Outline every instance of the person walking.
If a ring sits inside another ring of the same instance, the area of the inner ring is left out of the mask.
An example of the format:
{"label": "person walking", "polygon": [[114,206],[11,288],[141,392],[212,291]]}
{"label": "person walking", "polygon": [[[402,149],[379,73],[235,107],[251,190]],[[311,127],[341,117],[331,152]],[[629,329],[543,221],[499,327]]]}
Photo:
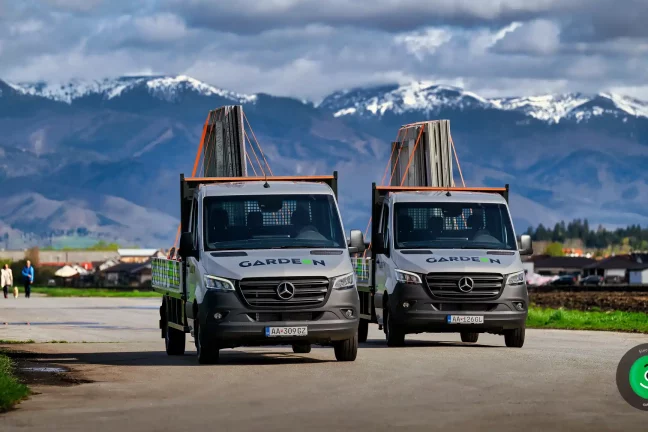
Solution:
{"label": "person walking", "polygon": [[31,265],[31,261],[27,260],[26,265],[22,271],[23,280],[24,278],[25,297],[28,298],[30,297],[31,286],[34,280],[34,269]]}
{"label": "person walking", "polygon": [[[5,264],[0,271],[0,285],[3,289],[4,298],[8,298],[8,293],[9,289],[13,286],[13,276],[12,271],[8,264]],[[16,297],[16,295],[13,296]]]}

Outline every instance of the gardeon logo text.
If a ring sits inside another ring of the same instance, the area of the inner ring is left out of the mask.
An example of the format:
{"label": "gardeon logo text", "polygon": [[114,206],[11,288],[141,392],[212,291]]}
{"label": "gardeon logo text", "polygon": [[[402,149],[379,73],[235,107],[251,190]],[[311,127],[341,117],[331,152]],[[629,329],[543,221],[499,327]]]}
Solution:
{"label": "gardeon logo text", "polygon": [[304,265],[325,266],[325,261],[323,260],[293,258],[289,259],[285,258],[279,259],[268,259],[252,261],[243,261],[239,263],[240,267],[260,266],[271,265],[284,265],[289,264],[300,265]]}
{"label": "gardeon logo text", "polygon": [[443,257],[439,258],[433,257],[427,259],[426,262],[430,263],[449,262],[477,262],[495,264],[501,264],[499,259],[484,257],[470,257],[462,256],[460,257],[454,256],[450,257]]}

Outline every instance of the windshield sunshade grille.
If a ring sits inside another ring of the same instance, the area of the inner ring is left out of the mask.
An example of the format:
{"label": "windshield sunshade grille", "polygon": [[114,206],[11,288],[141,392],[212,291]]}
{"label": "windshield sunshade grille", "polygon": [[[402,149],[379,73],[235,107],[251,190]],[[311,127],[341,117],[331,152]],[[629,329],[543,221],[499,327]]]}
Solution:
{"label": "windshield sunshade grille", "polygon": [[305,277],[303,278],[250,278],[241,280],[239,284],[241,294],[243,298],[250,306],[258,308],[289,308],[318,307],[324,304],[328,295],[330,283],[328,279],[323,277]]}
{"label": "windshield sunshade grille", "polygon": [[490,299],[499,297],[504,285],[504,277],[500,274],[478,273],[428,273],[425,278],[426,284],[431,294],[437,298],[452,299]]}

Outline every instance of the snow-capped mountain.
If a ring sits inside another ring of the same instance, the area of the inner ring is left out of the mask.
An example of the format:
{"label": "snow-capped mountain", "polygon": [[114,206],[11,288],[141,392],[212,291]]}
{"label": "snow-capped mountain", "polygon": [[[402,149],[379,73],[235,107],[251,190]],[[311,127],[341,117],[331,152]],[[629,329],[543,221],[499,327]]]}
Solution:
{"label": "snow-capped mountain", "polygon": [[28,83],[14,83],[6,82],[9,86],[20,94],[43,97],[52,100],[70,104],[77,99],[97,95],[108,100],[119,97],[128,92],[137,89],[144,89],[152,95],[161,99],[169,101],[175,100],[179,93],[187,91],[194,92],[199,95],[208,97],[216,95],[240,103],[250,103],[256,99],[256,95],[248,95],[227,91],[210,85],[193,78],[183,75],[176,76],[135,76],[96,80],[80,80],[76,79],[61,83],[46,82]]}
{"label": "snow-capped mountain", "polygon": [[446,110],[456,110],[487,109],[518,112],[530,117],[549,123],[558,123],[564,119],[574,120],[578,122],[606,114],[618,117],[648,117],[648,102],[616,94],[603,93],[591,96],[580,94],[557,94],[504,98],[484,98],[474,93],[455,87],[435,84],[431,82],[416,82],[406,85],[397,85],[347,90],[336,92],[325,98],[319,105],[323,109],[331,111],[335,117],[346,116],[367,116],[402,115],[415,112],[429,114],[439,113]]}
{"label": "snow-capped mountain", "polygon": [[490,102],[473,93],[467,92],[455,87],[434,84],[429,82],[416,82],[409,85],[392,85],[339,91],[328,96],[320,103],[319,107],[333,112],[335,117],[347,115],[383,115],[387,113],[396,114],[404,114],[408,112],[416,111],[429,113],[436,112],[444,108],[449,108],[461,110],[471,108],[485,108],[490,107]]}
{"label": "snow-capped mountain", "polygon": [[226,104],[242,104],[275,174],[321,174],[339,170],[341,207],[346,228],[365,229],[369,215],[368,193],[372,182],[380,182],[395,134],[402,124],[431,119],[449,119],[466,184],[489,186],[511,185],[512,212],[518,231],[539,223],[550,225],[562,219],[588,218],[591,225],[648,224],[648,103],[615,94],[584,95],[572,94],[508,98],[485,98],[459,88],[425,82],[340,91],[327,96],[320,104],[264,94],[238,94],[183,75],[179,76],[129,77],[91,81],[76,80],[66,83],[0,83],[0,189],[3,198],[0,213],[0,238],[8,234],[10,248],[48,242],[52,239],[83,236],[144,246],[168,246],[174,239],[178,215],[177,185],[179,173],[190,173],[207,111]]}

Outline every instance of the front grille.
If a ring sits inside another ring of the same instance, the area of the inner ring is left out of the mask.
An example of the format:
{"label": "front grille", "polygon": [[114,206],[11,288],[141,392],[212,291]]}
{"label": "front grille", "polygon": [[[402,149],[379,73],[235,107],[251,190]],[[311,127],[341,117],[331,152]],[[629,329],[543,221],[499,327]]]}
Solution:
{"label": "front grille", "polygon": [[[494,274],[482,273],[478,274],[470,273],[428,273],[425,279],[427,286],[432,295],[438,298],[451,299],[488,299],[497,298],[500,294],[502,290],[504,282],[503,276],[499,274]],[[459,283],[462,278],[470,278],[473,282],[473,286],[472,290],[468,292],[464,292],[459,289]]]}
{"label": "front grille", "polygon": [[[317,307],[323,305],[326,299],[329,289],[329,280],[326,278],[249,278],[240,280],[239,288],[243,298],[251,307],[262,308],[290,308]],[[281,299],[277,293],[277,287],[283,282],[290,282],[295,288],[294,296],[288,300]]]}

